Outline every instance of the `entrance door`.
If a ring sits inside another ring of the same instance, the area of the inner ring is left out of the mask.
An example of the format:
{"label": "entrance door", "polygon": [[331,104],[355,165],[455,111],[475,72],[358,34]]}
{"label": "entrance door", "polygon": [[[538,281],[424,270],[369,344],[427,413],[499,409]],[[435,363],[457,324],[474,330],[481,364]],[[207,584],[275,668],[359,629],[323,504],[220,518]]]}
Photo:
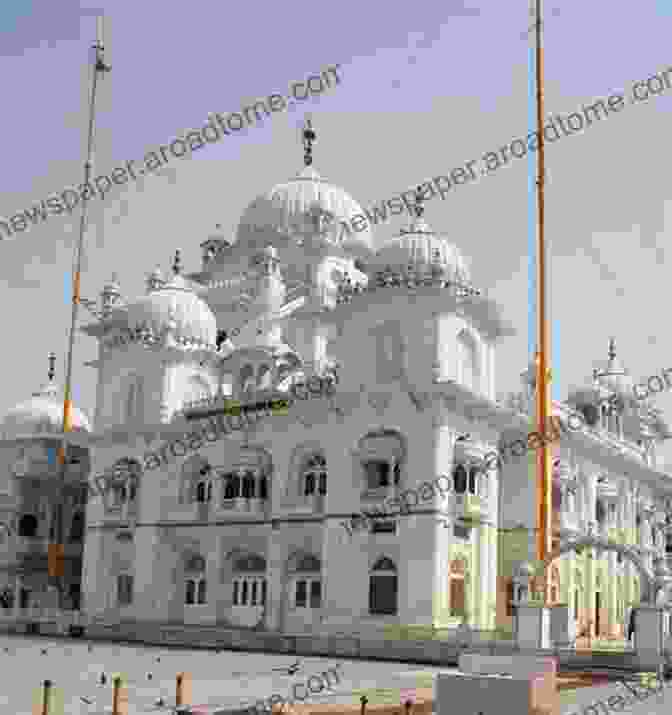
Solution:
{"label": "entrance door", "polygon": [[601,596],[601,592],[595,592],[595,633],[598,637],[600,633],[600,618]]}
{"label": "entrance door", "polygon": [[464,578],[453,578],[450,579],[450,610],[451,616],[463,616],[465,612],[465,591]]}

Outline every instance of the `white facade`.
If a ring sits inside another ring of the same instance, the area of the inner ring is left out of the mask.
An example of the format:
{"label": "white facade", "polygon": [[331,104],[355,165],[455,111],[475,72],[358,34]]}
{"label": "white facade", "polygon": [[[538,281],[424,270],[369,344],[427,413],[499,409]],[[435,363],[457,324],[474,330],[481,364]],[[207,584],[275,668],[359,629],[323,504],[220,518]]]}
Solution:
{"label": "white facade", "polygon": [[[307,166],[298,176],[251,202],[232,241],[216,236],[204,242],[202,270],[183,277],[177,257],[172,279],[150,273],[145,296],[126,301],[115,279],[103,289],[100,321],[83,329],[99,339],[97,404],[93,432],[80,442],[90,449],[92,474],[116,474],[106,496],[89,496],[83,574],[84,610],[91,617],[167,622],[259,626],[290,633],[361,630],[396,623],[450,628],[464,621],[483,629],[509,626],[514,573],[534,558],[535,490],[526,458],[479,475],[470,463],[531,430],[530,386],[505,404],[496,399],[495,352],[500,339],[514,333],[494,302],[472,287],[468,265],[458,249],[424,223],[420,204],[409,227],[374,253],[369,228],[340,242],[341,222],[362,211],[353,199]],[[629,402],[581,431],[563,436],[556,448],[556,537],[574,530],[615,530],[614,539],[640,541],[646,560],[665,553],[665,541],[649,508],[672,496],[672,481],[656,470],[651,445],[667,436],[666,427],[648,404]],[[223,395],[245,403],[285,393],[293,381],[337,373],[337,395],[292,404],[286,416],[275,415],[206,444],[192,436],[190,452],[170,457],[157,469],[155,457],[191,402]],[[575,615],[601,633],[618,634],[627,603],[638,599],[632,565],[617,563],[616,554],[585,554],[557,560],[555,599],[579,604]],[[353,515],[435,479],[447,474],[456,486],[452,495],[430,494],[410,514],[350,536],[342,523]],[[610,365],[586,388],[553,409],[564,417],[610,395],[628,393],[627,379],[610,352]],[[139,478],[136,490],[123,482],[134,461]],[[506,536],[521,524],[527,535],[524,545]]]}

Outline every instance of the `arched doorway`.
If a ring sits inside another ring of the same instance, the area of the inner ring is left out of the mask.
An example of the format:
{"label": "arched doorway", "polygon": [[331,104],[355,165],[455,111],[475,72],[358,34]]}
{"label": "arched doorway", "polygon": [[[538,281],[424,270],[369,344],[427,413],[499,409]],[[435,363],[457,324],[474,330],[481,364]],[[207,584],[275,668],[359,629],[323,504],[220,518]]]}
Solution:
{"label": "arched doorway", "polygon": [[465,580],[466,574],[466,561],[462,558],[457,558],[452,561],[450,566],[449,587],[449,605],[451,618],[459,618],[464,619],[467,613],[466,592]]}
{"label": "arched doorway", "polygon": [[[601,551],[615,552],[632,563],[637,571],[642,597],[635,599],[643,604],[653,604],[659,588],[653,573],[646,567],[634,548],[613,542],[595,535],[589,534],[565,541],[548,556],[543,566],[545,572],[557,558],[572,551],[579,554],[586,548],[595,548]],[[605,624],[607,603],[603,592],[601,572],[596,570],[593,584],[595,589],[585,590],[580,570],[575,570],[573,601],[570,611],[579,627],[578,632],[592,638],[599,637]],[[598,568],[595,563],[592,568]]]}

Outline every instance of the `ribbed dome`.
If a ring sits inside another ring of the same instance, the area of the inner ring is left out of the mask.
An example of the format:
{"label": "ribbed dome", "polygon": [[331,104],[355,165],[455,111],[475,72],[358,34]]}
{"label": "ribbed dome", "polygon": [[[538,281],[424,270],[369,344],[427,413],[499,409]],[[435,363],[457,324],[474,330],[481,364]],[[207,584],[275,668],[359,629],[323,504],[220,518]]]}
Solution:
{"label": "ribbed dome", "polygon": [[[54,383],[50,382],[38,392],[33,393],[31,399],[19,404],[8,412],[0,425],[0,431],[5,439],[12,439],[19,436],[62,433],[63,423],[63,403],[58,397],[58,391]],[[83,431],[90,432],[91,428],[88,417],[80,410],[73,407],[71,411],[71,430],[77,432]]]}
{"label": "ribbed dome", "polygon": [[350,254],[368,256],[372,254],[373,239],[369,227],[359,232],[341,226],[341,222],[349,223],[352,218],[358,214],[365,215],[363,209],[345,190],[322,179],[312,166],[307,166],[298,175],[286,182],[276,186],[267,193],[256,198],[243,213],[236,234],[238,246],[248,246],[255,252],[270,243],[274,244],[290,238],[318,244],[340,246]]}
{"label": "ribbed dome", "polygon": [[217,329],[215,317],[208,305],[200,298],[195,293],[180,275],[176,275],[170,282],[129,304],[126,310],[126,319],[130,329],[146,326],[156,334],[160,334],[170,328],[176,340],[196,341],[208,346],[215,346]]}
{"label": "ribbed dome", "polygon": [[423,218],[417,216],[408,228],[401,231],[399,236],[390,240],[384,244],[369,263],[369,271],[373,273],[384,269],[388,266],[394,270],[403,271],[412,266],[416,270],[430,269],[434,265],[442,269],[447,280],[466,284],[470,283],[470,270],[467,262],[457,247],[431,229]]}

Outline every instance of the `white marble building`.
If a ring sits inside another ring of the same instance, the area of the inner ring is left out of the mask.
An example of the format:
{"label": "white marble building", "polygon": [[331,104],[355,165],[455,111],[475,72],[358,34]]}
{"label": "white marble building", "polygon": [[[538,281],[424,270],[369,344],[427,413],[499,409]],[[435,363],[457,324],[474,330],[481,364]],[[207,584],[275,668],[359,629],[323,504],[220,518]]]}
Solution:
{"label": "white marble building", "polygon": [[[344,235],[342,224],[364,210],[342,189],[321,178],[313,168],[309,142],[303,171],[250,203],[231,241],[219,234],[204,242],[201,271],[182,275],[178,254],[169,279],[156,270],[148,276],[145,296],[126,299],[115,279],[102,289],[99,320],[82,329],[99,340],[95,420],[79,440],[94,473],[113,476],[107,496],[89,495],[83,574],[83,610],[92,617],[162,622],[258,626],[289,633],[362,630],[400,623],[452,628],[463,621],[480,628],[510,627],[516,576],[534,556],[534,483],[526,458],[480,475],[469,462],[532,429],[528,372],[523,375],[524,392],[505,401],[496,400],[495,357],[498,343],[514,331],[494,302],[472,285],[469,266],[459,249],[425,222],[421,200],[409,225],[375,252],[370,228]],[[593,383],[553,409],[561,416],[579,412],[586,417],[585,430],[563,435],[556,447],[556,536],[590,528],[641,545],[646,560],[665,553],[660,513],[672,497],[672,480],[656,468],[654,445],[668,436],[667,427],[649,403],[632,398],[632,381],[617,362],[612,345],[608,367],[595,373]],[[294,403],[286,416],[273,416],[142,473],[136,488],[124,482],[129,471],[141,472],[151,453],[174,434],[186,406],[204,397],[225,396],[245,402],[285,393],[293,380],[338,372],[337,396]],[[611,553],[562,556],[556,563],[554,598],[570,603],[579,622],[606,636],[619,634],[625,607],[639,597],[633,568]],[[349,537],[341,522],[352,514],[444,474],[454,480],[455,494],[425,498],[409,517],[395,518]],[[599,412],[602,399],[613,394],[623,398],[613,413]],[[530,537],[512,542],[513,528],[522,525]],[[9,433],[2,444],[10,459],[16,446]],[[28,508],[21,500],[10,505],[15,515]],[[9,488],[19,477],[7,474]]]}

